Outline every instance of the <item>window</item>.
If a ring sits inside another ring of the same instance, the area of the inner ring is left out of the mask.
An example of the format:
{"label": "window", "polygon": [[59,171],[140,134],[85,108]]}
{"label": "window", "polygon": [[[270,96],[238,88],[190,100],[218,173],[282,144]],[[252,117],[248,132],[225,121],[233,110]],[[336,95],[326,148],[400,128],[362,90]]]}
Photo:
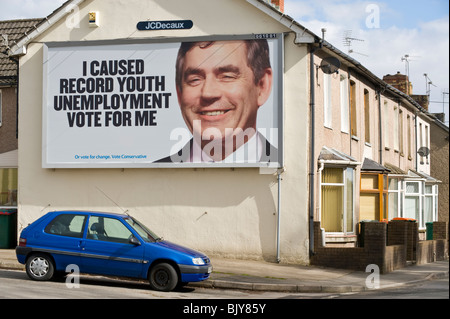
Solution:
{"label": "window", "polygon": [[324,83],[323,87],[324,97],[324,126],[330,128],[332,127],[332,91],[331,78],[332,80],[331,74],[324,74]]}
{"label": "window", "polygon": [[384,219],[388,219],[388,176],[383,174],[369,173],[361,173],[360,208],[360,220],[376,220],[380,221]]}
{"label": "window", "polygon": [[388,102],[386,101],[384,101],[383,114],[383,120],[384,126],[383,124],[384,138],[384,144],[385,148],[389,148],[389,115]]}
{"label": "window", "polygon": [[357,136],[357,114],[356,107],[357,109],[356,100],[356,83],[352,81],[350,81],[350,105],[351,131],[351,135],[353,136]]}
{"label": "window", "polygon": [[425,187],[424,202],[424,206],[423,213],[424,211],[423,222],[421,223],[421,227],[425,227],[427,222],[432,222],[437,220],[437,211],[438,189],[438,185],[427,185],[426,183]]}
{"label": "window", "polygon": [[412,142],[412,132],[411,127],[412,123],[411,120],[411,116],[409,115],[407,115],[407,140],[408,158],[410,160],[412,160],[411,144]]}
{"label": "window", "polygon": [[347,168],[323,168],[321,179],[321,224],[326,232],[339,233],[352,233],[354,229],[354,169],[349,167]]}
{"label": "window", "polygon": [[403,111],[401,110],[399,110],[399,147],[400,155],[404,156],[404,142],[403,125]]}
{"label": "window", "polygon": [[393,124],[393,138],[394,146],[393,144],[394,150],[399,151],[399,111],[398,106],[394,106],[394,116],[392,126]]}
{"label": "window", "polygon": [[341,119],[341,131],[345,133],[349,133],[349,110],[348,89],[348,83],[347,78],[346,76],[341,74],[340,77],[340,97]]}
{"label": "window", "polygon": [[402,211],[403,211],[402,190],[402,185],[403,185],[402,181],[396,178],[389,178],[389,182],[388,193],[389,191],[388,200],[388,219],[391,220],[394,218],[401,217]]}
{"label": "window", "polygon": [[17,206],[17,196],[18,174],[18,168],[0,168],[0,207],[13,207]]}
{"label": "window", "polygon": [[369,97],[369,93],[367,89],[364,89],[364,107],[365,127],[365,142],[370,144],[371,140],[370,133],[370,110]]}
{"label": "window", "polygon": [[417,181],[405,181],[405,200],[404,215],[403,217],[407,218],[411,218],[419,221],[419,216],[421,204],[421,182]]}
{"label": "window", "polygon": [[82,238],[83,236],[83,231],[85,223],[86,217],[85,215],[63,214],[55,217],[46,227],[44,231],[49,234],[65,236],[69,237]]}
{"label": "window", "polygon": [[114,218],[101,217],[97,216],[91,216],[89,223],[87,239],[92,239],[112,242],[123,243],[129,243],[129,239],[132,235],[131,231],[119,220]]}

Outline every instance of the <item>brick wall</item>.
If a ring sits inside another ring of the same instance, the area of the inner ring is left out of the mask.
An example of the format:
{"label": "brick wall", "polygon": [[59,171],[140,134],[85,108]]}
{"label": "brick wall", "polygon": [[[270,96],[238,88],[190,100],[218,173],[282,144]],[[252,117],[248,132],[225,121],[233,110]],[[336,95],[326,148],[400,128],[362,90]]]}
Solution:
{"label": "brick wall", "polygon": [[449,235],[448,222],[433,222],[433,239],[442,239],[447,240],[449,239]]}
{"label": "brick wall", "polygon": [[320,222],[314,222],[314,253],[310,261],[312,265],[337,268],[365,271],[366,267],[371,264],[375,264],[379,266],[381,274],[386,273],[405,267],[408,261],[419,263],[426,263],[441,260],[448,259],[448,223],[443,223],[435,222],[433,229],[436,240],[424,241],[419,242],[418,231],[418,223],[409,221],[390,221],[388,224],[380,222],[370,222],[364,224],[363,241],[363,247],[344,248],[326,247],[322,246],[322,234],[320,228]]}

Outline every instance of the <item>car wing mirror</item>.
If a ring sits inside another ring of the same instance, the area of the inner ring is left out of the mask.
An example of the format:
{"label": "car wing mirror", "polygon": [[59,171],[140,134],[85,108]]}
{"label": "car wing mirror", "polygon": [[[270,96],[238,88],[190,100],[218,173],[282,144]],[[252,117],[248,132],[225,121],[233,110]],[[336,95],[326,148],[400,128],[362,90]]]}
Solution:
{"label": "car wing mirror", "polygon": [[137,246],[141,245],[140,241],[135,237],[133,236],[132,235],[129,239],[129,243]]}

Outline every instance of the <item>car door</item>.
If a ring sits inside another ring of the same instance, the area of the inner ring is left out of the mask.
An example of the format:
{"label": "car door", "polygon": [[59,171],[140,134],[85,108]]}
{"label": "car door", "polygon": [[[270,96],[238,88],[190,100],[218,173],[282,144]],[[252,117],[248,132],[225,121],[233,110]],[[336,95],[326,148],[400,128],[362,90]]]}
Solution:
{"label": "car door", "polygon": [[86,237],[83,241],[81,259],[81,272],[110,275],[136,277],[140,277],[143,267],[144,246],[130,243],[130,238],[134,235],[128,227],[119,218],[102,216],[91,215],[89,221],[86,233]]}
{"label": "car door", "polygon": [[65,271],[67,266],[74,264],[78,266],[80,263],[80,258],[81,246],[83,239],[83,230],[85,226],[87,215],[79,214],[66,213],[58,215],[45,226],[43,234],[35,241],[39,244],[36,250],[47,252],[53,256],[57,270],[61,271]]}

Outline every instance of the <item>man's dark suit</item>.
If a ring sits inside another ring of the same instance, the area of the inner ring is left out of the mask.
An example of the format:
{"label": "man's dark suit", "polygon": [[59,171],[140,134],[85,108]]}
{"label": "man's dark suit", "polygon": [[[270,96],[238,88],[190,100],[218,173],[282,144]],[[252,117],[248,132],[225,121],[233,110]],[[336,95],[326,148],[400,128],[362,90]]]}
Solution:
{"label": "man's dark suit", "polygon": [[[183,163],[190,162],[191,154],[192,149],[194,140],[192,139],[179,151],[171,155],[158,160],[153,163]],[[260,134],[260,138],[264,148],[259,162],[264,163],[274,162],[277,163],[278,161],[278,149],[275,147],[266,139]]]}

